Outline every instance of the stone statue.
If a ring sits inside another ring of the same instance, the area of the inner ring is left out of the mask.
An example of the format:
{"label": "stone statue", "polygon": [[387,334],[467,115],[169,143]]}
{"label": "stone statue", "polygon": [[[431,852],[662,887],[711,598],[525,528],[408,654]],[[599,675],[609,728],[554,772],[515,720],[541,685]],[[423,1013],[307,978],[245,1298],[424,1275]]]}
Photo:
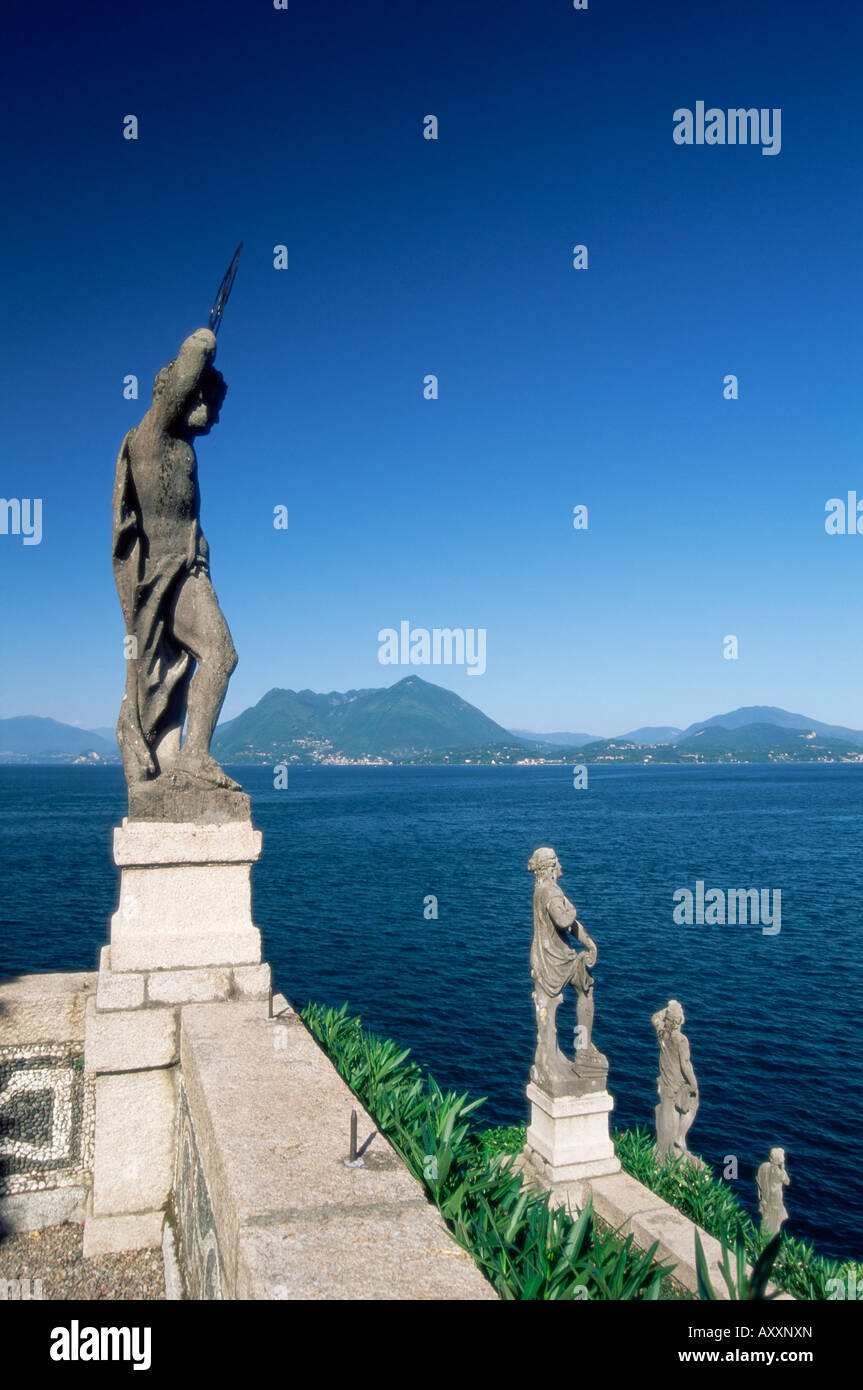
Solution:
{"label": "stone statue", "polygon": [[695,1118],[699,1101],[698,1085],[692,1066],[688,1041],[681,1031],[685,1019],[683,1009],[678,1001],[670,1000],[665,1008],[656,1012],[651,1019],[659,1045],[659,1074],[657,1088],[660,1100],[655,1110],[658,1159],[683,1157],[694,1164],[698,1161],[687,1149],[686,1136]]}
{"label": "stone statue", "polygon": [[[224,818],[246,813],[249,802],[209,753],[210,742],[237,657],[210,578],[209,549],[200,527],[200,497],[193,439],[208,432],[218,420],[227,387],[213,364],[217,340],[212,330],[201,328],[184,340],[175,359],[157,374],[151,405],[138,425],[126,434],[118,457],[114,495],[113,560],[115,578],[126,625],[127,680],[117,730],[129,792],[130,818],[195,820],[219,801]],[[237,804],[233,811],[225,809],[233,796]],[[178,799],[187,809],[177,813]]]}
{"label": "stone statue", "polygon": [[763,1229],[771,1234],[777,1234],[788,1217],[783,1198],[783,1188],[791,1183],[785,1166],[786,1156],[783,1148],[775,1147],[770,1150],[767,1161],[761,1164],[757,1171],[756,1179],[759,1197],[759,1207]]}
{"label": "stone statue", "polygon": [[[555,850],[543,847],[534,852],[527,866],[536,876],[533,905],[534,932],[530,958],[537,1031],[536,1053],[531,1073],[532,1080],[550,1095],[584,1095],[605,1090],[609,1063],[592,1042],[594,1008],[592,968],[597,960],[597,947],[577,917],[576,909],[557,885],[562,869]],[[559,1047],[556,1016],[566,985],[571,986],[576,995],[576,1045],[573,1059],[568,1058]],[[586,949],[579,951],[569,942],[572,936]]]}

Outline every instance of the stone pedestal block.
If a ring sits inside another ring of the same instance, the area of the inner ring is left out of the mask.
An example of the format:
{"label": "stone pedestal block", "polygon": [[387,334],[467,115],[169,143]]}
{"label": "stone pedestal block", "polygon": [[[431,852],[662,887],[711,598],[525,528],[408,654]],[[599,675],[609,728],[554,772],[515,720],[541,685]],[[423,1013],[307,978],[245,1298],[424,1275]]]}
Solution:
{"label": "stone pedestal block", "polygon": [[615,1102],[607,1091],[580,1096],[551,1096],[532,1082],[526,1089],[531,1105],[531,1116],[526,1138],[525,1159],[546,1187],[619,1172],[621,1167],[609,1134],[609,1115]]}
{"label": "stone pedestal block", "polygon": [[116,973],[168,970],[209,966],[258,965],[261,959],[261,940],[251,918],[250,869],[261,853],[261,836],[247,820],[207,826],[166,822],[137,822],[126,820],[114,833],[114,858],[121,871],[120,903],[111,923],[111,969]]}
{"label": "stone pedestal block", "polygon": [[161,1210],[140,1214],[96,1217],[88,1210],[84,1226],[83,1253],[86,1258],[140,1249],[156,1249],[162,1245],[165,1214]]}
{"label": "stone pedestal block", "polygon": [[195,1002],[259,1001],[267,1015],[271,994],[270,967],[261,961],[261,938],[251,918],[250,869],[261,853],[261,836],[247,819],[200,825],[178,821],[126,820],[114,833],[114,859],[121,871],[120,901],[111,923],[111,945],[103,948],[95,1000],[91,1000],[86,1019],[85,1070],[95,1076],[95,1141],[92,1203],[85,1224],[85,1252],[91,1254],[160,1244],[164,1212],[170,1195],[176,1142],[179,1022],[183,1008]]}
{"label": "stone pedestal block", "polygon": [[96,1081],[96,1120],[94,1154],[93,1215],[97,1217],[142,1214],[165,1209],[171,1189],[175,1141],[176,1067],[121,1074],[99,1075]]}
{"label": "stone pedestal block", "polygon": [[105,1013],[98,1010],[96,1000],[90,999],[87,1013],[85,1065],[88,1071],[98,1074],[138,1072],[171,1066],[178,1061],[177,1021],[174,1009],[161,1008],[116,1010]]}

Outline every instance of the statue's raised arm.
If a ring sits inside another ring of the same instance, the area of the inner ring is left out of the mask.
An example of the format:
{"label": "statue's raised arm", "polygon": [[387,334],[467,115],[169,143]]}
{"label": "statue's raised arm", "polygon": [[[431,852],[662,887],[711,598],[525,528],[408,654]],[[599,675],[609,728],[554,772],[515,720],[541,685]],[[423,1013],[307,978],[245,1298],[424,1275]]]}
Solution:
{"label": "statue's raised arm", "polygon": [[216,353],[217,339],[209,328],[200,328],[187,337],[182,344],[175,359],[158,373],[154,387],[152,413],[160,418],[165,425],[175,423],[192,395],[204,386],[207,369],[211,366]]}

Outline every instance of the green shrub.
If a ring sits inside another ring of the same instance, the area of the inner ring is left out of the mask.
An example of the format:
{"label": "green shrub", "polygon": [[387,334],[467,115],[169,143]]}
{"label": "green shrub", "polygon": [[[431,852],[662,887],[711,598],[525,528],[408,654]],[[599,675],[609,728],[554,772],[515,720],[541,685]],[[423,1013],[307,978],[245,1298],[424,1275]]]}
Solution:
{"label": "green shrub", "polygon": [[523,1142],[523,1129],[476,1130],[472,1128],[473,1116],[484,1100],[442,1091],[437,1082],[402,1049],[363,1030],[359,1019],[347,1017],[347,1005],[336,1011],[311,1003],[301,1012],[303,1020],[416,1177],[423,1182],[456,1240],[471,1254],[501,1297],[508,1300],[657,1299],[668,1268],[655,1264],[656,1245],[644,1252],[596,1224],[589,1203],[575,1220],[562,1208],[550,1208],[548,1194],[530,1190],[513,1170],[513,1153]]}
{"label": "green shrub", "polygon": [[[728,1292],[728,1299],[736,1301],[771,1300],[779,1296],[778,1287],[768,1294],[767,1290],[782,1237],[775,1235],[754,1263],[750,1274],[747,1270],[747,1250],[742,1232],[738,1231],[734,1249],[735,1269],[731,1268],[729,1247],[725,1237],[721,1241],[722,1254],[721,1270]],[[697,1279],[700,1299],[713,1301],[719,1298],[711,1282],[699,1230],[695,1231],[695,1243]]]}
{"label": "green shrub", "polygon": [[[745,1210],[730,1187],[715,1175],[709,1165],[699,1168],[681,1159],[658,1163],[653,1138],[647,1127],[639,1126],[615,1135],[615,1146],[623,1168],[635,1178],[688,1216],[706,1231],[734,1250],[741,1239],[746,1257],[754,1266],[771,1242]],[[850,1274],[856,1273],[857,1287],[863,1287],[863,1266],[850,1261],[842,1263],[818,1255],[809,1244],[783,1234],[769,1275],[778,1288],[804,1300],[828,1299],[831,1292],[827,1281],[838,1279],[846,1284]]]}
{"label": "green shrub", "polygon": [[470,1137],[472,1142],[485,1156],[489,1161],[499,1156],[514,1155],[522,1150],[526,1141],[526,1124],[510,1126],[500,1126],[474,1131]]}
{"label": "green shrub", "polygon": [[[654,1264],[656,1246],[643,1253],[596,1221],[589,1206],[576,1221],[560,1208],[549,1208],[547,1195],[524,1188],[510,1161],[525,1146],[525,1125],[474,1128],[474,1116],[485,1101],[442,1090],[432,1076],[394,1043],[364,1031],[359,1018],[347,1016],[347,1005],[336,1011],[311,1002],[301,1013],[306,1024],[440,1210],[455,1238],[470,1252],[503,1299],[652,1299],[672,1295],[668,1268]],[[770,1243],[727,1185],[706,1164],[701,1168],[681,1160],[657,1163],[653,1137],[645,1126],[615,1133],[616,1150],[624,1170],[722,1242],[724,1247],[756,1266]],[[770,1277],[778,1288],[804,1300],[829,1298],[828,1280],[841,1280],[846,1288],[852,1275],[863,1289],[863,1265],[826,1259],[805,1242],[783,1235],[773,1255]]]}

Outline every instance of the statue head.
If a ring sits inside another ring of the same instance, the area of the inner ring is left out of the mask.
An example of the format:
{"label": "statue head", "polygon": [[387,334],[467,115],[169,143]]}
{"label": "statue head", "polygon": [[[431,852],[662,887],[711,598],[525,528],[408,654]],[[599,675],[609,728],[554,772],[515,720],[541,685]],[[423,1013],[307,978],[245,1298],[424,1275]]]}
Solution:
{"label": "statue head", "polygon": [[770,1163],[775,1165],[784,1166],[786,1157],[784,1148],[774,1147],[769,1152],[769,1159]]}
{"label": "statue head", "polygon": [[184,424],[189,432],[196,435],[204,435],[218,422],[221,407],[227,392],[227,385],[221,373],[215,367],[207,366],[202,374],[198,387],[187,403],[184,419]]}
{"label": "statue head", "polygon": [[555,851],[548,847],[540,847],[533,852],[527,866],[528,870],[535,873],[537,881],[550,877],[557,879],[562,873],[562,869]]}
{"label": "statue head", "polygon": [[670,1028],[681,1028],[685,1020],[684,1011],[679,1001],[673,999],[668,1002],[665,1010],[666,1022],[666,1026]]}
{"label": "statue head", "polygon": [[[214,366],[208,365],[204,370],[196,388],[183,407],[183,425],[188,433],[194,435],[204,435],[218,422],[221,407],[227,392],[227,385],[223,376]],[[155,379],[152,396],[155,403],[169,387],[176,363],[174,359],[169,365],[160,370]]]}

